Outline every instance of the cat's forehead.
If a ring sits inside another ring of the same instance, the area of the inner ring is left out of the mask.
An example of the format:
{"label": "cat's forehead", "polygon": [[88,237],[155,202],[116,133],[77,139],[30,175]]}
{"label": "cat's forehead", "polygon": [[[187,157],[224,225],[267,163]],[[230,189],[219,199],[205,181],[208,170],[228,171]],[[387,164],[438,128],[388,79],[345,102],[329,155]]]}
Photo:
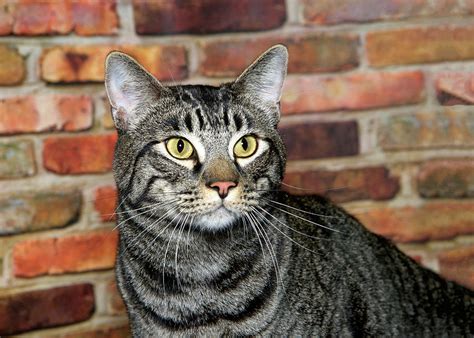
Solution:
{"label": "cat's forehead", "polygon": [[254,124],[253,114],[251,109],[243,107],[236,96],[226,87],[216,87],[200,85],[172,87],[171,94],[173,98],[168,117],[166,120],[168,125],[171,125],[174,130],[186,131],[194,133],[212,134],[219,133],[233,133],[250,129]]}

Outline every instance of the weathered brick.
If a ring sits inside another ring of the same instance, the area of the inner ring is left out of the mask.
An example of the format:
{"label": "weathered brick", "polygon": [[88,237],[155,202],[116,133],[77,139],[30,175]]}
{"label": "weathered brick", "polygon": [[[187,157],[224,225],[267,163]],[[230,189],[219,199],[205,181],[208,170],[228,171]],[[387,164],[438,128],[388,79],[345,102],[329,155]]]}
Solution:
{"label": "weathered brick", "polygon": [[446,147],[468,147],[474,145],[474,112],[457,109],[446,109],[446,110],[433,113],[428,113],[402,114],[382,117],[379,121],[378,137],[380,145],[387,150],[427,148]]}
{"label": "weathered brick", "polygon": [[180,80],[186,77],[188,72],[187,68],[186,51],[184,47],[171,45],[127,46],[97,45],[95,46],[87,45],[89,46],[57,46],[44,50],[40,59],[40,69],[41,77],[44,81],[53,83],[94,82],[102,82],[104,78],[105,57],[112,51],[117,50],[128,54],[133,57],[160,80]]}
{"label": "weathered brick", "polygon": [[162,0],[153,2],[144,0],[133,0],[136,32],[140,34],[176,34],[181,33],[202,34],[223,32],[254,31],[266,30],[280,27],[286,19],[285,0],[261,0],[257,1],[247,0],[229,0],[225,1],[213,0]]}
{"label": "weathered brick", "polygon": [[19,141],[15,142],[10,142],[0,143],[0,179],[7,179],[24,177],[34,175],[36,171],[33,143],[30,141]]}
{"label": "weathered brick", "polygon": [[473,290],[474,290],[474,245],[471,245],[443,251],[438,255],[438,259],[440,271],[440,274],[447,279],[452,280]]}
{"label": "weathered brick", "polygon": [[417,182],[418,190],[421,196],[429,198],[437,198],[435,197],[447,198],[474,197],[474,159],[451,159],[449,160],[443,160],[431,161],[423,164],[420,169],[417,178]]}
{"label": "weathered brick", "polygon": [[100,328],[92,330],[86,330],[78,332],[71,333],[42,336],[42,337],[47,338],[130,338],[132,337],[129,326],[121,326],[123,327],[111,328]]}
{"label": "weathered brick", "polygon": [[58,174],[78,174],[106,172],[111,170],[114,152],[115,143],[118,135],[114,134],[92,135],[88,135],[73,137],[51,137],[44,140],[43,157],[43,162],[46,169]]}
{"label": "weathered brick", "polygon": [[103,222],[109,222],[115,220],[115,214],[117,203],[117,189],[113,186],[103,186],[98,188],[95,192],[94,205],[95,210],[99,213],[100,217]]}
{"label": "weathered brick", "polygon": [[118,235],[116,231],[107,230],[105,231],[79,234],[61,237],[48,238],[27,240],[16,243],[13,249],[13,272],[16,277],[34,277],[42,275],[52,275],[84,271],[108,269],[114,266]]}
{"label": "weathered brick", "polygon": [[69,192],[33,192],[17,194],[12,196],[8,196],[4,195],[0,197],[0,235],[6,235],[39,230],[63,227],[72,223],[79,217],[82,199],[80,191],[71,191]]}
{"label": "weathered brick", "polygon": [[446,203],[436,202],[432,202],[418,207],[410,206],[395,208],[379,208],[356,214],[357,218],[369,229],[381,235],[392,239],[398,242],[406,242],[447,239],[460,235],[474,233],[474,219],[472,216],[474,212],[474,203],[468,203],[450,202]]}
{"label": "weathered brick", "polygon": [[[283,186],[284,190],[299,195],[316,194],[323,195],[338,203],[356,200],[370,199],[375,200],[385,200],[394,197],[399,190],[399,178],[391,176],[389,170],[384,167],[369,167],[358,169],[350,169],[335,171],[319,170],[300,172],[290,172],[285,175],[284,183],[294,186]],[[299,189],[292,187],[304,188]]]}
{"label": "weathered brick", "polygon": [[109,314],[116,315],[120,315],[125,313],[126,309],[125,310],[125,305],[119,292],[115,281],[112,281],[107,284],[106,290],[107,292],[107,311]]}
{"label": "weathered brick", "polygon": [[0,6],[0,13],[4,13],[3,15],[6,21],[2,26],[0,23],[0,35],[6,35],[10,34],[31,36],[41,35],[68,34],[72,32],[81,35],[110,35],[116,33],[119,25],[118,18],[116,11],[116,5],[114,0],[105,0],[99,1],[87,0],[46,1],[26,0],[14,2],[7,1],[8,5]]}
{"label": "weathered brick", "polygon": [[19,293],[0,297],[0,334],[5,335],[16,334],[32,330],[58,326],[84,321],[91,317],[94,311],[95,306],[94,301],[94,292],[92,284],[77,284],[68,286]]}
{"label": "weathered brick", "polygon": [[12,31],[12,27],[14,19],[13,17],[12,10],[14,4],[10,1],[4,0],[0,0],[0,36],[3,35],[9,35]]}
{"label": "weathered brick", "polygon": [[285,82],[281,102],[283,113],[288,114],[342,110],[356,110],[418,103],[424,99],[424,78],[422,73],[417,71],[402,72],[362,73],[343,76],[308,76],[288,77]]}
{"label": "weathered brick", "polygon": [[438,100],[441,104],[449,106],[459,104],[466,105],[470,105],[474,104],[474,73],[470,72],[443,72],[435,75],[435,86]]}
{"label": "weathered brick", "polygon": [[351,156],[359,154],[359,147],[358,126],[356,121],[343,121],[341,122],[313,122],[297,123],[281,126],[279,129],[287,148],[288,156],[288,160],[299,160],[329,157]]}
{"label": "weathered brick", "polygon": [[0,134],[8,134],[52,131],[56,130],[65,131],[71,131],[84,130],[90,128],[93,122],[93,108],[92,99],[88,96],[66,95],[36,95],[1,99],[0,102]]}
{"label": "weathered brick", "polygon": [[16,85],[22,83],[26,75],[25,63],[22,56],[21,56],[16,49],[5,45],[0,45],[0,86],[12,85]]}
{"label": "weathered brick", "polygon": [[279,43],[285,44],[288,48],[290,57],[288,67],[289,73],[305,73],[337,71],[350,69],[356,67],[359,63],[357,50],[358,38],[351,34],[341,34],[323,35],[299,35],[256,38],[241,40],[220,40],[201,43],[203,58],[199,68],[200,73],[206,76],[218,77],[237,76],[256,58],[268,48]]}
{"label": "weathered brick", "polygon": [[396,65],[466,60],[474,58],[474,41],[472,37],[474,33],[474,26],[461,27],[449,26],[425,27],[373,32],[367,34],[366,40],[367,54],[370,64],[374,66],[379,66]]}
{"label": "weathered brick", "polygon": [[456,0],[439,0],[435,1],[421,0],[366,0],[362,1],[356,0],[300,0],[302,8],[303,22],[317,24],[333,24],[349,22],[364,22],[380,20],[398,20],[412,17],[429,16],[444,16],[457,13]]}
{"label": "weathered brick", "polygon": [[116,4],[115,0],[103,0],[99,1],[95,0],[72,0],[72,15],[74,23],[74,30],[76,34],[85,36],[100,35],[111,35],[117,33],[119,25],[119,19],[116,10]]}

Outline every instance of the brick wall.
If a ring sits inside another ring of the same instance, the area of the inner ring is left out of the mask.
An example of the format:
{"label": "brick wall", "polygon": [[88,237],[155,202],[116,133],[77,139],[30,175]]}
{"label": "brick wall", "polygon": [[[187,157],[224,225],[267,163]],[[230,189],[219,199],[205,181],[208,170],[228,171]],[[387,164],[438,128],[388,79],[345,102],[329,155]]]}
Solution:
{"label": "brick wall", "polygon": [[[115,136],[102,84],[104,56],[115,48],[132,55],[163,82],[214,84],[231,79],[267,47],[280,42],[287,45],[290,53],[289,72],[282,100],[283,117],[280,127],[289,151],[287,183],[329,196],[360,218],[370,229],[396,241],[404,251],[443,276],[474,288],[474,72],[474,0],[235,0],[191,0],[184,7],[179,0],[157,1],[153,4],[138,0],[17,1],[0,0],[0,335],[24,332],[43,337],[127,337],[126,316],[114,284],[113,267],[117,238],[112,217],[116,195],[110,170]],[[295,189],[295,193],[309,192]]]}

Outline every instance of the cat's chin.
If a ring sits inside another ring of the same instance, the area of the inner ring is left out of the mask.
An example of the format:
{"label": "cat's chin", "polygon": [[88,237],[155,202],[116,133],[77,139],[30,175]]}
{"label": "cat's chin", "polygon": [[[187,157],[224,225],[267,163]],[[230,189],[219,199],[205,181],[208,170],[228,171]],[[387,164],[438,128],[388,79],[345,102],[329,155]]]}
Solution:
{"label": "cat's chin", "polygon": [[236,214],[222,206],[217,209],[213,211],[206,214],[202,215],[196,220],[195,225],[205,230],[214,232],[222,230],[228,228],[234,224],[238,217]]}

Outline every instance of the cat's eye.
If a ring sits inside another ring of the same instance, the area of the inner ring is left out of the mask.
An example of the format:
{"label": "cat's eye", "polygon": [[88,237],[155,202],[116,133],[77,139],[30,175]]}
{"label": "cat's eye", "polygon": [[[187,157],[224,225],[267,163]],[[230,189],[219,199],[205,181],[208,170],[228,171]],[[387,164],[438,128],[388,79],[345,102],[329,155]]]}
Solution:
{"label": "cat's eye", "polygon": [[234,155],[237,157],[241,158],[245,158],[249,157],[255,153],[257,149],[257,140],[254,136],[250,135],[249,135],[242,137],[234,146]]}
{"label": "cat's eye", "polygon": [[190,142],[183,138],[179,137],[173,137],[175,138],[171,138],[166,141],[166,148],[169,153],[174,157],[181,160],[189,159],[193,154],[194,153],[194,149]]}

